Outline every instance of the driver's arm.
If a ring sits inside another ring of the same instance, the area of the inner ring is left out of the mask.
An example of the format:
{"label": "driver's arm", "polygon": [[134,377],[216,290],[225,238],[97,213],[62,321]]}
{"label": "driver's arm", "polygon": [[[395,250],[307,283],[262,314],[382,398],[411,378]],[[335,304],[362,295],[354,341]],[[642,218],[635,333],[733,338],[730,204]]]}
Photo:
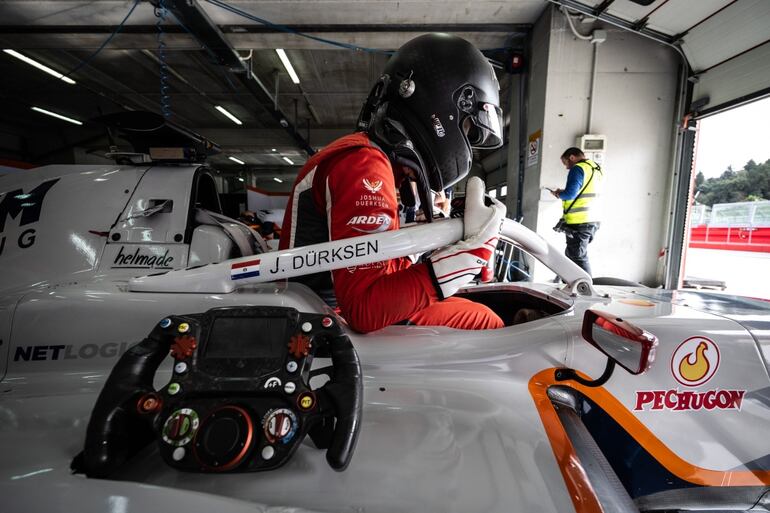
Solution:
{"label": "driver's arm", "polygon": [[[336,296],[343,315],[352,328],[360,332],[370,332],[406,319],[439,300],[437,293],[425,264],[412,265],[406,257],[382,262],[332,271]],[[398,229],[399,225],[394,177],[390,163],[384,154],[375,148],[367,148],[344,154],[330,164],[334,167],[329,172],[325,198],[331,241],[359,236],[366,234]]]}

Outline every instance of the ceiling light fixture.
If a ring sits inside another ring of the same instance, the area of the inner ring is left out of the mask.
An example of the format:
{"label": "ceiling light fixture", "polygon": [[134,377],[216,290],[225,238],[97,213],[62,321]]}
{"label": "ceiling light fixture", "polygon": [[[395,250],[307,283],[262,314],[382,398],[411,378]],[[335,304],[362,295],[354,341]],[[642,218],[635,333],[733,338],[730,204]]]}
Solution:
{"label": "ceiling light fixture", "polygon": [[283,180],[279,179],[281,178],[275,177],[274,176],[273,180],[279,183],[283,183]]}
{"label": "ceiling light fixture", "polygon": [[32,107],[32,110],[50,116],[69,122],[76,125],[83,125],[83,122],[57,113],[53,112],[37,107]]}
{"label": "ceiling light fixture", "polygon": [[278,150],[276,148],[272,148],[271,150],[272,152],[276,152]]}
{"label": "ceiling light fixture", "polygon": [[216,105],[215,108],[216,109],[225,116],[238,125],[242,125],[243,124],[241,120],[236,117],[222,106]]}
{"label": "ceiling light fixture", "polygon": [[244,178],[240,177],[238,177],[238,179],[240,182],[244,182],[245,180]]}
{"label": "ceiling light fixture", "polygon": [[237,158],[232,156],[228,156],[229,159],[241,165],[245,165],[245,162]]}
{"label": "ceiling light fixture", "polygon": [[292,65],[288,58],[287,54],[285,53],[284,49],[276,49],[276,53],[277,53],[280,59],[294,84],[299,84],[300,82],[299,78]]}
{"label": "ceiling light fixture", "polygon": [[281,158],[289,164],[292,165],[294,165],[294,162],[289,158],[285,156],[284,156]]}
{"label": "ceiling light fixture", "polygon": [[72,79],[56,71],[51,68],[24,55],[12,49],[3,49],[4,52],[55,77],[69,84],[75,84],[76,82]]}

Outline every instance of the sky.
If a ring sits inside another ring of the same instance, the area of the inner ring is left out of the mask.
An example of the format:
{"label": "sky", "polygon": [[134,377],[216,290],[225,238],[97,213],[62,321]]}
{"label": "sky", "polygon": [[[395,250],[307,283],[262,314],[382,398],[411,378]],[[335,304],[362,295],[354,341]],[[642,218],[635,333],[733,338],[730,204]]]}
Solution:
{"label": "sky", "polygon": [[770,97],[703,119],[699,123],[699,133],[695,169],[703,172],[705,178],[717,177],[723,173],[729,165],[735,170],[741,169],[751,159],[759,163],[770,159]]}

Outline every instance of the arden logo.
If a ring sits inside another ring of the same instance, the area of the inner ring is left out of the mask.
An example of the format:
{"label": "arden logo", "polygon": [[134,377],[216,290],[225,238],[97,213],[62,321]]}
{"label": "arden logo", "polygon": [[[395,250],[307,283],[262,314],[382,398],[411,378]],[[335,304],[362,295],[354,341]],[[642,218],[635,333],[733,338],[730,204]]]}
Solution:
{"label": "arden logo", "polygon": [[718,369],[720,357],[719,351],[715,343],[709,339],[702,337],[691,337],[683,342],[673,354],[671,362],[671,370],[674,377],[680,384],[690,387],[694,387],[704,384],[712,378]]}
{"label": "arden logo", "polygon": [[378,193],[381,189],[384,183],[380,180],[371,181],[365,178],[364,177],[363,182],[364,187],[373,194]]}
{"label": "arden logo", "polygon": [[[681,390],[677,389],[636,391],[635,411],[735,410],[740,411],[745,390],[728,390],[712,389],[703,391],[697,390]],[[681,343],[673,353],[670,367],[672,375],[677,382],[687,387],[695,387],[706,384],[715,374],[720,364],[720,353],[716,344],[710,339],[703,337],[691,337]]]}
{"label": "arden logo", "polygon": [[365,216],[353,216],[347,223],[348,226],[357,231],[364,233],[377,233],[386,231],[390,228],[392,221],[388,215],[381,213],[380,214]]}

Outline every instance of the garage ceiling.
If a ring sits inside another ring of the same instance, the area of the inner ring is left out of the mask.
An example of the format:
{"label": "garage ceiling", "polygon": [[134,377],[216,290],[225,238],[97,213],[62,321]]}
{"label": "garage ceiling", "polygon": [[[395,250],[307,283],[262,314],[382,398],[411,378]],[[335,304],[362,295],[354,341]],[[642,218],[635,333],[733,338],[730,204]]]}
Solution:
{"label": "garage ceiling", "polygon": [[[484,50],[494,60],[504,60],[504,49],[523,49],[531,26],[550,3],[546,0],[397,1],[385,0],[199,0],[195,2],[230,46],[246,59],[243,64],[262,85],[255,96],[256,82],[246,82],[224,65],[210,39],[202,39],[196,27],[181,24],[171,14],[160,20],[151,2],[128,0],[55,1],[11,0],[0,2],[0,43],[63,73],[71,72],[75,86],[56,80],[5,53],[0,53],[0,102],[0,151],[3,155],[38,163],[59,157],[59,151],[78,145],[95,155],[105,152],[104,128],[87,121],[99,115],[128,110],[160,111],[161,76],[167,85],[170,119],[219,143],[224,152],[212,161],[219,167],[238,167],[226,157],[235,156],[258,170],[293,169],[305,160],[306,154],[273,115],[275,103],[300,137],[316,149],[352,129],[363,101],[391,51],[421,32],[442,31],[462,35]],[[770,3],[766,0],[638,0],[550,0],[594,17],[598,16],[669,44],[680,46],[697,78],[695,98],[710,96],[706,109],[755,94],[770,82]],[[274,49],[284,47],[301,80],[298,85],[291,82]],[[85,121],[80,128],[30,110],[33,105]],[[222,105],[244,123],[238,127],[213,108]],[[165,72],[160,72],[158,30],[165,46]],[[508,85],[508,74],[498,69],[503,89]],[[119,31],[100,52],[91,57],[110,36]]]}
{"label": "garage ceiling", "polygon": [[[212,42],[201,38],[195,27],[180,22],[170,12],[160,24],[153,5],[142,0],[108,45],[70,77],[78,82],[70,86],[0,52],[0,73],[7,78],[1,90],[5,107],[0,114],[0,121],[27,140],[47,129],[57,144],[27,149],[30,160],[43,161],[57,150],[78,143],[97,153],[104,153],[103,129],[98,125],[71,127],[30,110],[33,105],[85,121],[104,114],[124,110],[160,110],[159,24],[162,28],[171,120],[204,135],[224,147],[223,154],[212,160],[219,167],[237,167],[226,158],[231,155],[259,168],[291,167],[285,157],[298,166],[307,156],[272,116],[276,91],[278,107],[300,135],[316,148],[353,129],[361,105],[388,58],[388,53],[416,35],[431,31],[451,32],[467,38],[496,58],[501,49],[523,46],[528,29],[548,4],[542,0],[511,2],[489,1],[445,1],[439,9],[433,1],[253,1],[224,2],[253,17],[269,20],[272,25],[261,24],[206,1],[196,2],[243,58],[245,64],[268,92],[257,98],[229,68],[215,59]],[[67,1],[14,0],[0,3],[0,43],[63,73],[80,65],[117,29],[134,4],[133,0]],[[274,49],[284,48],[301,81],[293,84]],[[213,108],[220,104],[244,123],[238,127]],[[300,32],[326,41],[304,37],[287,31]],[[358,50],[342,48],[334,43],[362,48]],[[505,73],[500,73],[501,83],[507,84]]]}

